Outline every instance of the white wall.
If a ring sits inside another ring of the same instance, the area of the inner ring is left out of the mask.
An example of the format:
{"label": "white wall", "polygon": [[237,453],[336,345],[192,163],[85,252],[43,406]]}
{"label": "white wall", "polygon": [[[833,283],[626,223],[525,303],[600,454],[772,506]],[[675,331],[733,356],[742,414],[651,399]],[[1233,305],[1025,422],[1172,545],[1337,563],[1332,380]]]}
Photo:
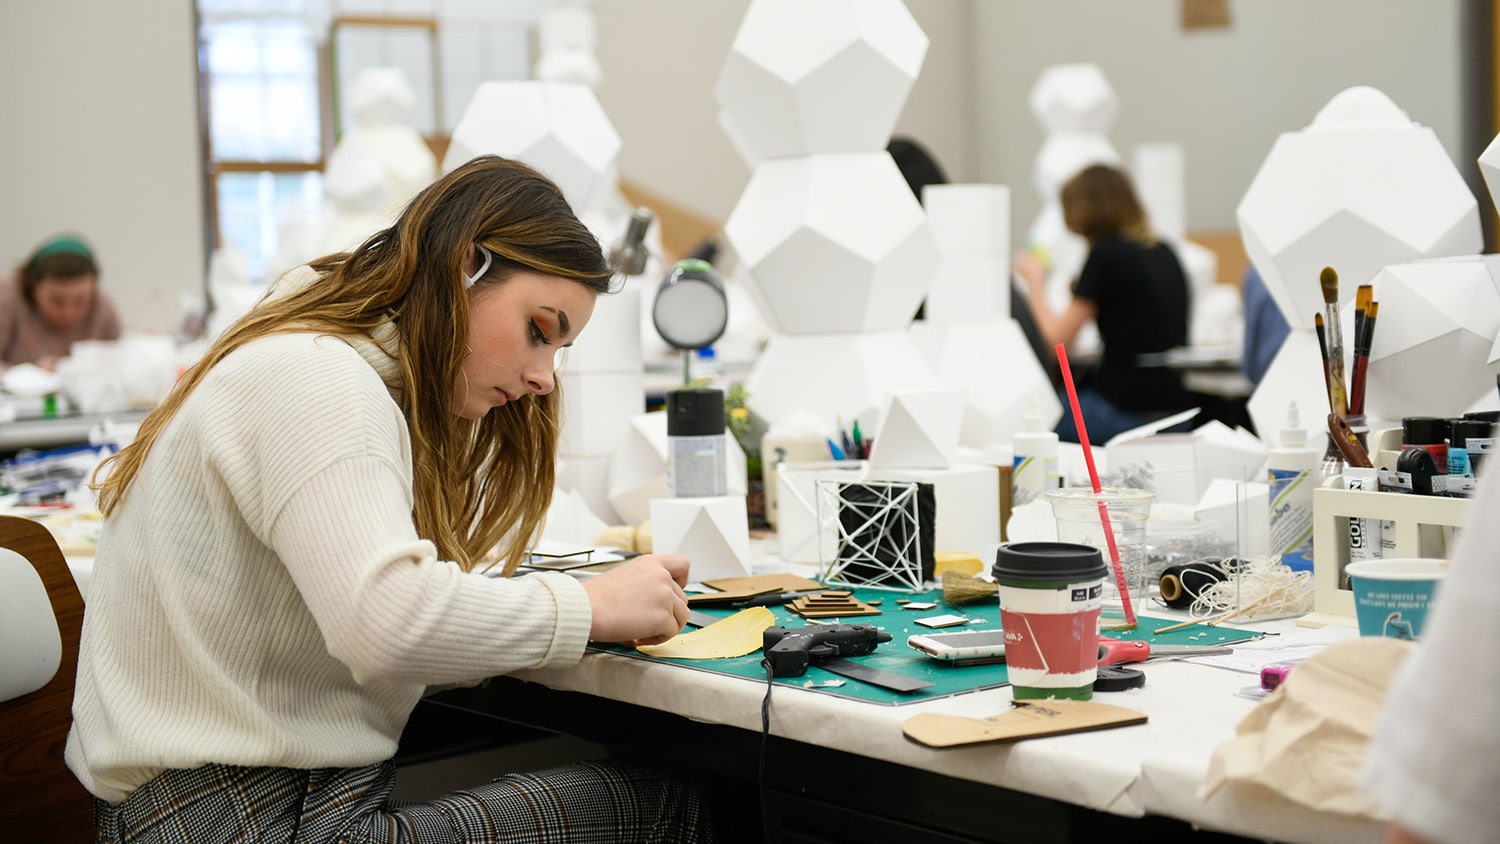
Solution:
{"label": "white wall", "polygon": [[0,4],[0,266],[7,272],[20,263],[41,239],[62,230],[80,231],[96,246],[104,283],[118,304],[128,330],[172,331],[179,313],[179,290],[201,290],[204,275],[202,166],[197,115],[195,35],[191,0],[124,3],[113,0],[3,0]]}

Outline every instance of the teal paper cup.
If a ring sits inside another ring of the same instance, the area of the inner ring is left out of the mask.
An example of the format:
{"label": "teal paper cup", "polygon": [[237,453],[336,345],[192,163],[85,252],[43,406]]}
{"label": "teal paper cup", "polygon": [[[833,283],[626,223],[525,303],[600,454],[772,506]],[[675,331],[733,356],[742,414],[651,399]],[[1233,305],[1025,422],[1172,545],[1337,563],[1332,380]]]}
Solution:
{"label": "teal paper cup", "polygon": [[1345,568],[1352,585],[1359,633],[1363,636],[1381,636],[1412,640],[1420,638],[1428,612],[1435,600],[1450,566],[1446,560],[1422,558],[1368,560],[1351,563]]}

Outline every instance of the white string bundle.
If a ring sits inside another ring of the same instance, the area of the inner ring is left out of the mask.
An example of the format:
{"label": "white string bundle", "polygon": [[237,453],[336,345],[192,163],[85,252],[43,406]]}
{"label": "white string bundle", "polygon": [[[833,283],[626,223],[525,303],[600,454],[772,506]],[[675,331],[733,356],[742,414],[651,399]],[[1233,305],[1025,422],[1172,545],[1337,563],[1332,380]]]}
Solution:
{"label": "white string bundle", "polygon": [[1246,559],[1238,572],[1226,572],[1227,579],[1202,588],[1188,612],[1194,617],[1200,619],[1212,616],[1236,617],[1248,620],[1267,620],[1299,616],[1311,611],[1313,603],[1313,583],[1310,571],[1295,572],[1283,565],[1277,555]]}

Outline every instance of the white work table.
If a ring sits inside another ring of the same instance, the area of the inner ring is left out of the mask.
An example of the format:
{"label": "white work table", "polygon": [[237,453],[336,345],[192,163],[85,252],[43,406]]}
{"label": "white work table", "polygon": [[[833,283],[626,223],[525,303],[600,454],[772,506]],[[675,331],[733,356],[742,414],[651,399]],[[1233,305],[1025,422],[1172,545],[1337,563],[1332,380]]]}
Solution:
{"label": "white work table", "polygon": [[[1016,742],[933,749],[905,739],[901,722],[922,711],[981,718],[1001,713],[1012,705],[1009,687],[896,706],[875,704],[780,684],[772,691],[771,735],[928,772],[1043,797],[1124,817],[1165,816],[1210,829],[1256,838],[1310,843],[1380,841],[1380,827],[1376,822],[1317,812],[1260,789],[1229,787],[1206,800],[1197,796],[1215,747],[1235,735],[1235,726],[1257,703],[1235,692],[1258,681],[1253,675],[1184,662],[1156,661],[1144,666],[1148,681],[1141,689],[1096,695],[1096,699],[1147,713],[1147,724]],[[691,721],[758,733],[765,683],[612,653],[590,652],[576,667],[519,672],[512,677],[527,683],[671,713]],[[481,690],[465,691],[471,702],[485,696]]]}

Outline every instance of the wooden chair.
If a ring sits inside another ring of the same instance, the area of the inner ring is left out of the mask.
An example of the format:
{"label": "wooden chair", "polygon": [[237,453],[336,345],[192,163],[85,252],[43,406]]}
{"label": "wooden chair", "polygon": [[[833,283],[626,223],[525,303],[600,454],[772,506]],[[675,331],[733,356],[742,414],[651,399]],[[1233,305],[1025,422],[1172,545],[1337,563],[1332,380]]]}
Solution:
{"label": "wooden chair", "polygon": [[[52,534],[37,522],[13,516],[0,516],[0,547],[29,562],[44,586],[61,642],[61,655],[54,674],[40,688],[0,702],[0,831],[0,836],[12,841],[89,842],[94,840],[93,799],[64,764],[63,753],[66,736],[71,724],[71,710],[84,606],[79,590]],[[11,664],[0,668],[12,672],[25,657],[19,654],[52,637],[43,620],[35,639],[22,632],[22,641],[0,642],[0,651]],[[8,578],[22,578],[2,587],[8,593],[0,600],[18,601],[25,585],[24,570],[19,571],[15,557],[0,551]],[[8,611],[19,616],[16,605],[7,603]],[[41,673],[44,678],[50,664]]]}

